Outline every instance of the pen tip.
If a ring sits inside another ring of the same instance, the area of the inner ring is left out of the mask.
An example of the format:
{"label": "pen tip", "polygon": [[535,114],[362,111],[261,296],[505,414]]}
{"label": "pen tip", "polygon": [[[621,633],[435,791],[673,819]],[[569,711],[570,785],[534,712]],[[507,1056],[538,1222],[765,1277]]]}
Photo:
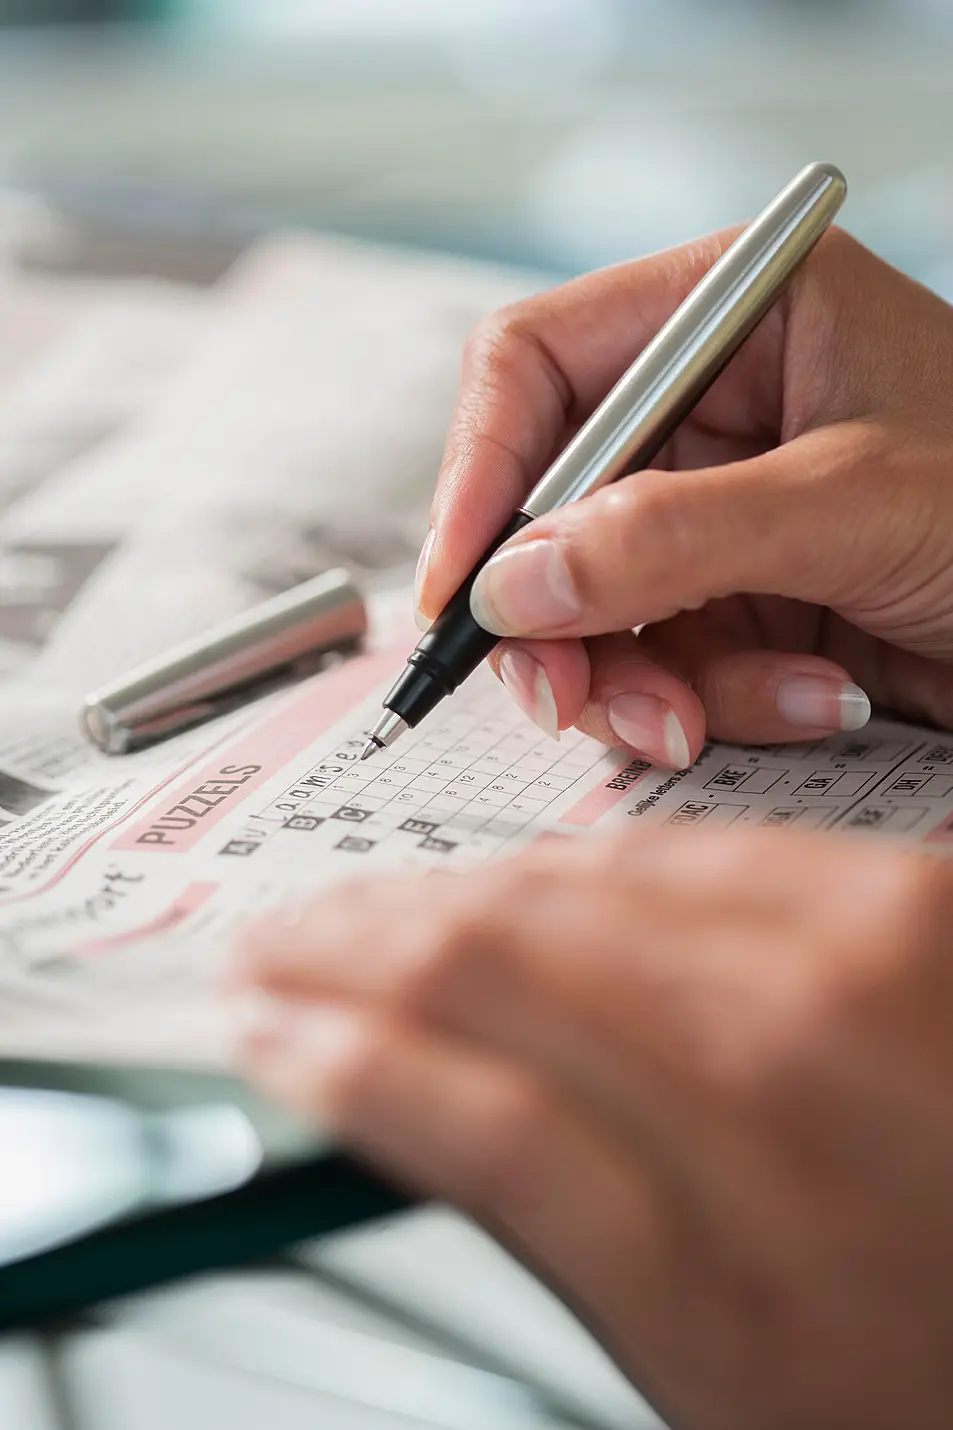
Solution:
{"label": "pen tip", "polygon": [[387,750],[407,727],[405,721],[389,709],[385,709],[382,717],[371,731],[367,733],[367,741],[361,755],[361,760],[365,760],[378,751]]}

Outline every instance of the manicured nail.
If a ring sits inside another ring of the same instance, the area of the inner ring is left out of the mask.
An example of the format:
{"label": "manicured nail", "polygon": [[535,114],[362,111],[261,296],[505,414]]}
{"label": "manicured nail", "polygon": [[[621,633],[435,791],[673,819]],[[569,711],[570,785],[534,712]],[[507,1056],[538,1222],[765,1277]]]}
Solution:
{"label": "manicured nail", "polygon": [[777,709],[784,720],[793,727],[822,731],[855,731],[866,725],[871,715],[871,706],[867,694],[855,684],[824,677],[799,676],[785,679],[777,686],[776,699]]}
{"label": "manicured nail", "polygon": [[421,610],[421,596],[429,567],[435,536],[435,529],[431,527],[422,547],[415,572],[414,595],[415,619],[418,629],[424,630],[428,629],[431,623]]}
{"label": "manicured nail", "polygon": [[232,1024],[239,1053],[256,1064],[271,1082],[309,1079],[311,1086],[338,1067],[349,1054],[360,1032],[360,1019],[352,1010],[332,1005],[294,1002],[259,993],[235,1001],[232,1007]]}
{"label": "manicured nail", "polygon": [[581,612],[581,605],[566,564],[556,542],[545,539],[524,542],[503,551],[492,559],[478,576],[471,593],[471,611],[476,621],[489,632],[501,635],[535,635],[551,633],[576,620]]}
{"label": "manicured nail", "polygon": [[527,652],[518,648],[507,648],[500,657],[500,676],[505,687],[522,711],[550,738],[559,739],[558,713],[552,689],[543,665]]}
{"label": "manicured nail", "polygon": [[645,694],[627,693],[618,695],[609,701],[606,708],[606,715],[609,726],[619,739],[655,763],[672,769],[686,769],[691,763],[689,745],[682,726],[671,706],[659,697]]}
{"label": "manicured nail", "polygon": [[266,1054],[270,1048],[280,1045],[284,1039],[287,1016],[287,1004],[257,988],[250,988],[226,998],[233,1037],[237,1048],[243,1051]]}

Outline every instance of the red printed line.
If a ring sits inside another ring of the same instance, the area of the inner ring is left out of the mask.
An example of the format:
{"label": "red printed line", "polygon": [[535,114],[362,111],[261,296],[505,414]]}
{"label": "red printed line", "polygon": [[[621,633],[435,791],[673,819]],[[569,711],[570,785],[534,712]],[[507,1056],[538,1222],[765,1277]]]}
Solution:
{"label": "red printed line", "polygon": [[102,954],[150,936],[167,933],[178,927],[207,902],[219,887],[218,883],[208,883],[190,884],[170,907],[145,924],[109,937],[82,945],[76,951],[81,954]]}

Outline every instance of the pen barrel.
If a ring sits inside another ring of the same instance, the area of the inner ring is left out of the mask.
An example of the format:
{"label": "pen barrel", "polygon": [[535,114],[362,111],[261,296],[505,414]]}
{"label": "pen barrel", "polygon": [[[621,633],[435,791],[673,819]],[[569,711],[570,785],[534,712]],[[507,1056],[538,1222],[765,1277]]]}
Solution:
{"label": "pen barrel", "polygon": [[479,626],[470,613],[470,594],[477,575],[501,545],[530,521],[578,499],[625,474],[647,466],[778,297],[785,283],[832,222],[846,195],[846,183],[840,171],[830,164],[813,164],[804,169],[745,230],[715,264],[649,344],[536,485],[519,512],[491,546],[416,647],[402,675],[384,701],[384,707],[413,728],[465,679],[496,646],[499,639]]}
{"label": "pen barrel", "polygon": [[125,754],[222,714],[289,680],[315,671],[330,653],[356,649],[368,627],[367,613],[362,596],[346,570],[335,567],[195,637],[88,696],[82,714],[83,728],[105,753]]}
{"label": "pen barrel", "polygon": [[383,703],[385,708],[397,714],[412,728],[434,709],[441,700],[454,692],[491,652],[499,642],[500,637],[487,631],[476,622],[470,611],[470,595],[477,575],[501,546],[530,522],[532,517],[520,510],[494,541],[420,641],[408,659],[407,666]]}
{"label": "pen barrel", "polygon": [[647,467],[779,296],[783,286],[829,226],[846,196],[846,180],[833,165],[817,163],[807,166],[735,240],[625,373],[602,404],[553,463],[524,503],[524,510],[536,518],[576,500],[630,472]]}

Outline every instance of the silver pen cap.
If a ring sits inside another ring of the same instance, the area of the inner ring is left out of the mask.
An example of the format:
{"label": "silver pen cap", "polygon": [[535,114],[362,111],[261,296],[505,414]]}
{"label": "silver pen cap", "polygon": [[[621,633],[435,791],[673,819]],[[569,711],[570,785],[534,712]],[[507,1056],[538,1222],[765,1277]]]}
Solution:
{"label": "silver pen cap", "polygon": [[131,752],[235,708],[293,678],[299,678],[320,669],[331,653],[356,649],[367,629],[367,611],[361,594],[347,571],[336,567],[229,620],[188,641],[87,696],[81,717],[85,731],[103,751],[114,755]]}
{"label": "silver pen cap", "polygon": [[540,517],[613,481],[635,467],[647,466],[778,296],[783,285],[831,223],[848,192],[845,177],[832,164],[814,163],[803,169],[731,245],[635,361],[604,402],[547,470],[520,508],[532,517]]}

